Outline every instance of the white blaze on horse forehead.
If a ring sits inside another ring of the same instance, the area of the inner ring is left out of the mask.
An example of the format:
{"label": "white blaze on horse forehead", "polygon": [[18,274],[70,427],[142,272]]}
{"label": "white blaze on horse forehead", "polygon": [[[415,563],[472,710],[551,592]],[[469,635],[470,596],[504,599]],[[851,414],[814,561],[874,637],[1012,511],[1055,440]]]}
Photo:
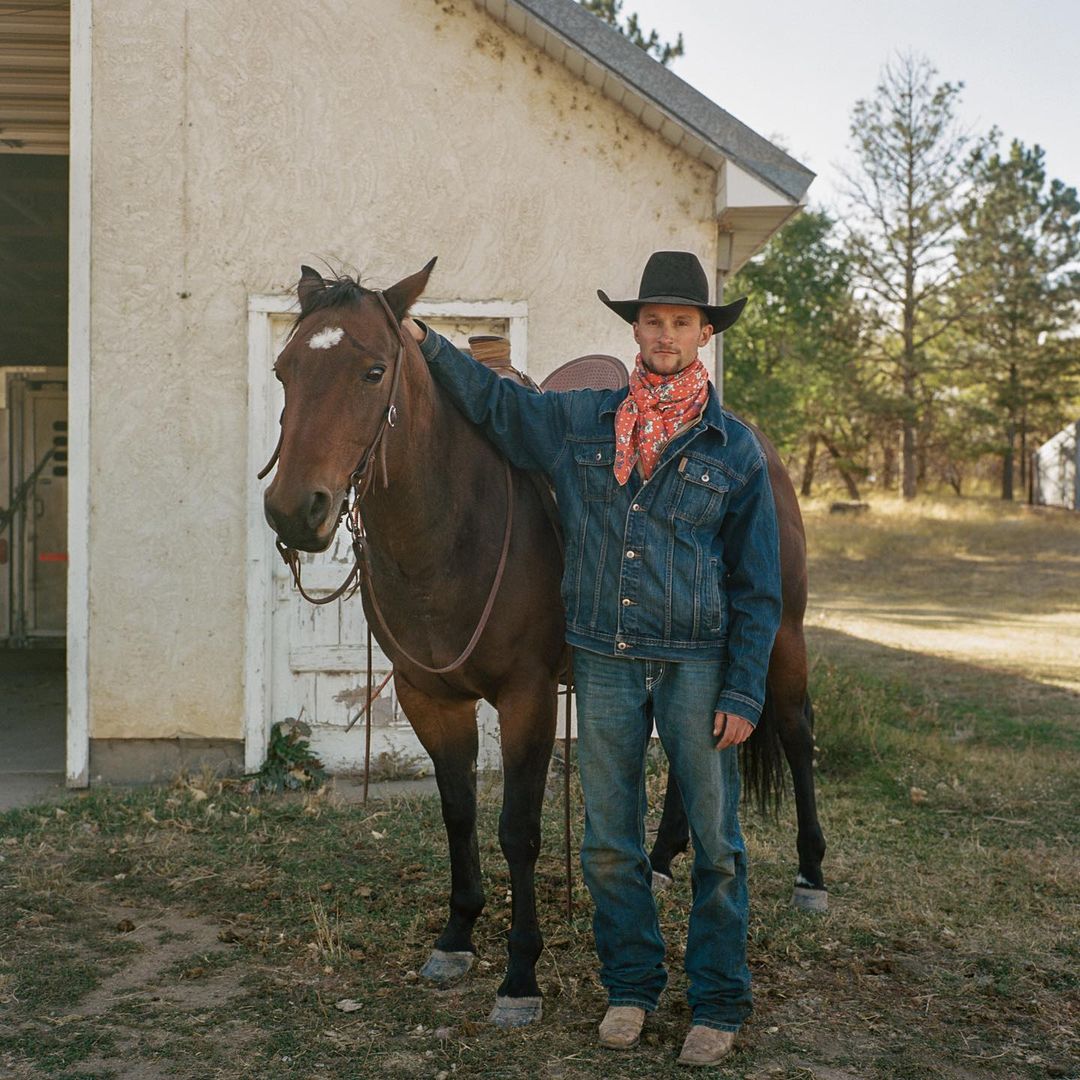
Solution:
{"label": "white blaze on horse forehead", "polygon": [[329,349],[337,345],[342,339],[344,335],[344,328],[336,327],[327,327],[317,332],[309,339],[308,344],[311,349]]}

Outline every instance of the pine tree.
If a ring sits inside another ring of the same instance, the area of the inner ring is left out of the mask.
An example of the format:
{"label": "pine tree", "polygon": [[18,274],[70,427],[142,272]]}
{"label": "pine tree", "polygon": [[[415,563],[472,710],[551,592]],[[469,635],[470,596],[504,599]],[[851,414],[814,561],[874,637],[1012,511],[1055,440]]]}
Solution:
{"label": "pine tree", "polygon": [[859,170],[847,176],[850,226],[848,240],[858,280],[874,315],[876,344],[881,371],[889,380],[892,402],[902,435],[902,491],[907,499],[916,494],[919,469],[918,432],[928,428],[933,398],[929,347],[960,314],[944,301],[958,278],[952,249],[962,197],[964,155],[969,138],[958,129],[954,116],[963,84],[936,83],[937,73],[927,59],[906,55],[886,66],[874,96],[857,102],[852,115],[851,134]]}
{"label": "pine tree", "polygon": [[625,25],[619,21],[623,5],[622,0],[579,0],[582,7],[618,30],[631,41],[658,60],[665,67],[684,54],[683,38],[680,31],[674,43],[662,43],[657,32],[654,28],[646,37],[641,28],[638,16],[635,12],[627,16]]}
{"label": "pine tree", "polygon": [[862,316],[854,297],[852,262],[836,242],[833,220],[824,212],[806,211],[774,237],[762,252],[729,281],[725,290],[731,296],[746,294],[751,298],[740,321],[725,336],[725,402],[760,426],[785,456],[803,454],[803,495],[810,495],[819,445],[825,448],[853,498],[859,498],[858,482],[866,472],[865,450],[869,432],[865,371],[860,359]]}
{"label": "pine tree", "polygon": [[974,185],[963,216],[964,234],[956,249],[963,276],[957,299],[971,314],[963,323],[963,346],[971,380],[980,386],[998,418],[998,447],[1002,458],[1001,497],[1014,498],[1017,457],[1025,479],[1027,440],[1033,427],[1048,437],[1069,418],[1061,410],[1080,384],[1080,341],[1069,335],[1075,329],[1080,298],[1080,200],[1075,189],[1058,180],[1048,181],[1044,150],[1014,140],[1004,154],[990,145],[973,153],[970,164]]}

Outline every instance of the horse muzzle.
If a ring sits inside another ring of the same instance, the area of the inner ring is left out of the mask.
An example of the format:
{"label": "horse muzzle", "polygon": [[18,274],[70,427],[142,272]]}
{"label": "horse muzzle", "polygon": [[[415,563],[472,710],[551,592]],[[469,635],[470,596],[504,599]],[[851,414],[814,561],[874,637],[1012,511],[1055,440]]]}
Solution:
{"label": "horse muzzle", "polygon": [[340,520],[341,497],[336,498],[329,490],[319,487],[286,501],[276,489],[276,483],[271,483],[264,495],[264,515],[271,528],[286,546],[307,552],[322,552],[332,543]]}

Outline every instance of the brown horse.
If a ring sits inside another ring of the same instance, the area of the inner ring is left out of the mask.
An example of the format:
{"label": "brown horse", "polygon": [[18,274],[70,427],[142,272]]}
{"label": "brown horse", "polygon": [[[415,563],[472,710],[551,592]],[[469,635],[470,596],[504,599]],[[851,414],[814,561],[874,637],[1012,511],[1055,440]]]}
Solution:
{"label": "brown horse", "polygon": [[[540,843],[540,813],[555,729],[555,692],[562,660],[564,625],[560,596],[561,558],[556,532],[534,484],[512,468],[436,387],[417,348],[399,324],[426,285],[433,262],[379,295],[346,278],[328,282],[305,266],[298,287],[300,310],[292,335],[274,367],[286,393],[276,476],[265,493],[265,516],[285,546],[306,551],[322,551],[332,542],[351,492],[361,498],[368,575],[361,593],[366,615],[394,668],[395,687],[402,707],[434,764],[451,860],[450,915],[421,974],[439,985],[461,978],[473,964],[472,928],[484,905],[476,829],[476,701],[483,696],[498,709],[505,779],[499,838],[510,871],[513,901],[507,971],[489,1019],[503,1027],[537,1021],[543,1008],[534,968],[543,946],[535,907],[534,870]],[[775,710],[767,710],[751,743],[764,747],[751,774],[762,801],[775,784]],[[793,632],[795,683],[806,689],[800,606]],[[493,594],[489,619],[467,660],[459,661]],[[809,729],[800,773],[793,772],[798,796],[801,775],[809,781],[813,808]],[[800,802],[800,866],[803,877],[802,812]],[[493,593],[497,564],[506,570]],[[769,687],[779,662],[774,648]],[[677,845],[677,820],[667,829]],[[801,592],[805,603],[805,552]]]}

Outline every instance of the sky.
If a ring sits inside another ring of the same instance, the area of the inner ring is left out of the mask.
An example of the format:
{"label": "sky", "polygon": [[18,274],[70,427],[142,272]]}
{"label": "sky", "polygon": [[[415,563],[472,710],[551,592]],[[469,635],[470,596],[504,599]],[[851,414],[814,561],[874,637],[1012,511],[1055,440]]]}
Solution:
{"label": "sky", "polygon": [[637,12],[646,31],[654,27],[666,42],[683,32],[685,53],[670,69],[756,132],[775,141],[818,175],[808,192],[809,204],[840,210],[843,166],[852,164],[849,148],[851,111],[856,99],[873,96],[883,65],[903,51],[927,56],[943,81],[965,83],[957,113],[963,127],[977,135],[997,125],[1005,138],[1043,146],[1049,175],[1080,188],[1080,0],[740,0],[624,0],[622,16]]}

